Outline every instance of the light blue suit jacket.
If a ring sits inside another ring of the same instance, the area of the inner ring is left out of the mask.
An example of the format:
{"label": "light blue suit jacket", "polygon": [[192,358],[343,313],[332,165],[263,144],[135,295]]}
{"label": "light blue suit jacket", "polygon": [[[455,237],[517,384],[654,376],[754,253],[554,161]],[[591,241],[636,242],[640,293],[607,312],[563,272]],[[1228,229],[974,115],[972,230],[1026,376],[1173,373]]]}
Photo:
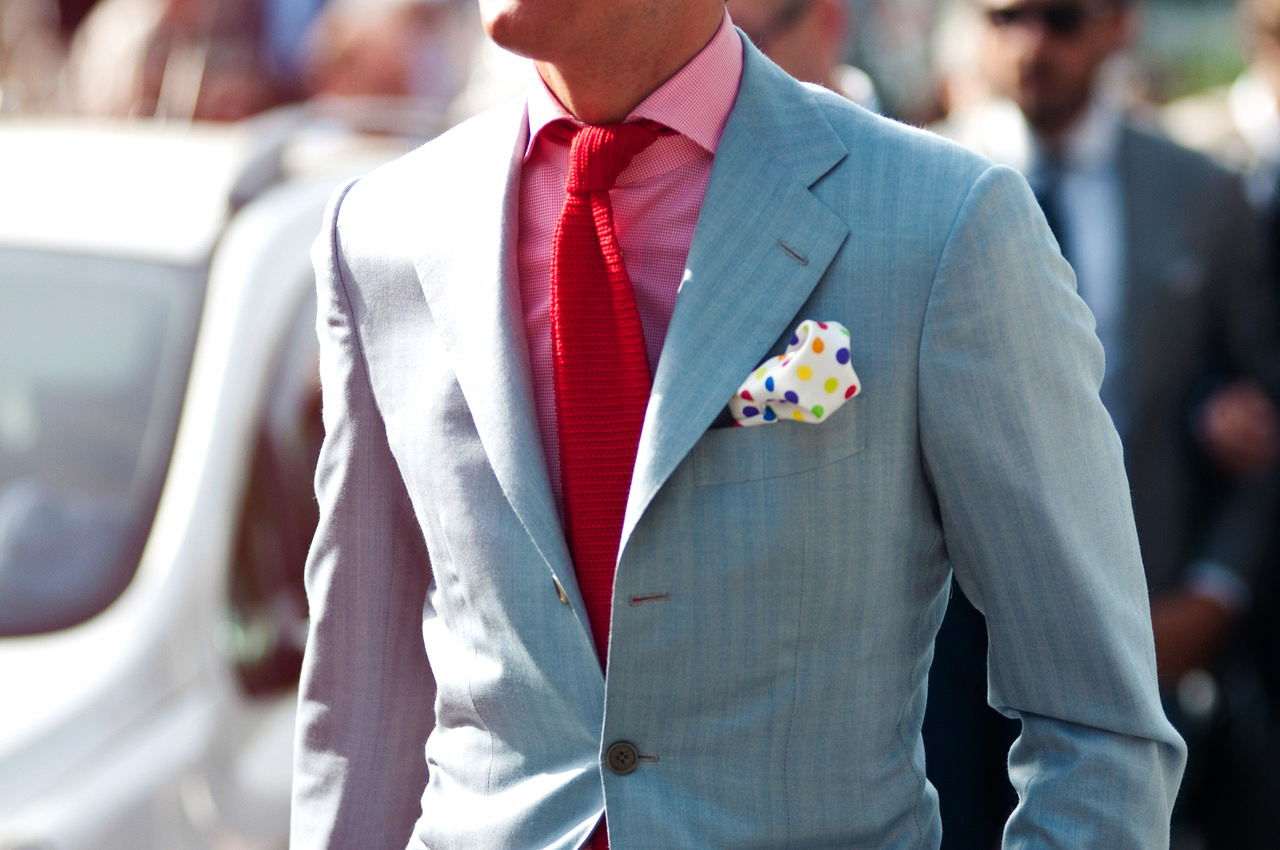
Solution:
{"label": "light blue suit jacket", "polygon": [[[1097,397],[1103,360],[1090,317],[1022,178],[951,145],[794,83],[748,46],[741,91],[721,141],[646,415],[618,561],[607,677],[601,671],[559,523],[537,430],[515,268],[518,173],[527,130],[521,106],[486,113],[360,181],[336,198],[317,248],[326,439],[316,479],[322,517],[307,572],[313,619],[301,694],[293,840],[295,848],[571,848],[581,845],[606,807],[612,848],[936,848],[941,829],[920,739],[927,673],[952,569],[991,622],[990,702],[1024,722],[1009,768],[1023,801],[1010,821],[1006,847],[1162,848],[1185,751],[1159,708],[1146,594],[1117,438]],[[843,322],[864,392],[819,426],[789,422],[747,429],[709,429],[747,372],[782,347],[801,318]],[[630,776],[602,768],[601,752],[619,739],[635,743],[643,760]]]}

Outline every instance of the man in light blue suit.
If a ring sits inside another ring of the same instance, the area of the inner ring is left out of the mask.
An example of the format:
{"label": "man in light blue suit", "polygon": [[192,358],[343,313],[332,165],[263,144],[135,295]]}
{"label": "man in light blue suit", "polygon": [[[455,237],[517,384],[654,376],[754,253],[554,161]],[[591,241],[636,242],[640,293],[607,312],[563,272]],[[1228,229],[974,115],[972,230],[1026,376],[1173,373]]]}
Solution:
{"label": "man in light blue suit", "polygon": [[[530,123],[524,102],[484,114],[338,193],[316,247],[326,438],[316,478],[322,517],[306,572],[313,615],[300,701],[292,843],[301,848],[581,848],[604,821],[611,848],[936,848],[941,828],[920,739],[927,674],[953,571],[990,623],[990,703],[1023,723],[1009,766],[1021,802],[1006,831],[1007,848],[1162,848],[1185,752],[1159,707],[1148,605],[1118,440],[1097,395],[1104,364],[1091,319],[1023,178],[941,140],[873,116],[834,95],[800,85],[743,43],[740,84],[722,132],[653,377],[619,542],[606,657],[599,658],[562,525],[535,408],[536,362],[523,318],[517,253],[521,176]],[[622,120],[721,30],[724,0],[481,0],[490,34],[537,60],[542,79],[563,105],[589,124]],[[842,323],[862,391],[821,421],[724,428],[726,404],[757,365],[784,350],[801,320]]]}

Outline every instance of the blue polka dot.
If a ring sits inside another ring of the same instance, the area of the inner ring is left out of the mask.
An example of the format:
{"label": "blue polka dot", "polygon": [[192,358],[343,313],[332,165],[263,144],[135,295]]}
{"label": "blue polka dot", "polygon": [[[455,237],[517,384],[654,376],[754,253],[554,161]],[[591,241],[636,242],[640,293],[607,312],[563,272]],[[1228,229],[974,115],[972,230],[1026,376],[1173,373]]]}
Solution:
{"label": "blue polka dot", "polygon": [[798,395],[796,392],[789,390],[785,392],[785,396],[786,400],[794,404],[798,403],[799,400]]}
{"label": "blue polka dot", "polygon": [[759,415],[760,411],[755,407],[751,406],[747,406],[743,408],[742,413],[744,416],[750,418]]}
{"label": "blue polka dot", "polygon": [[836,360],[842,365],[848,363],[850,359],[850,353],[848,348],[841,348],[836,353]]}
{"label": "blue polka dot", "polygon": [[770,376],[765,379],[765,386],[768,391],[774,391],[774,380],[772,376]]}
{"label": "blue polka dot", "polygon": [[766,405],[763,417],[765,421],[772,421],[776,419],[776,415],[772,408]]}
{"label": "blue polka dot", "polygon": [[791,337],[790,345],[794,346],[798,344],[799,340],[797,335],[793,335],[792,339]]}

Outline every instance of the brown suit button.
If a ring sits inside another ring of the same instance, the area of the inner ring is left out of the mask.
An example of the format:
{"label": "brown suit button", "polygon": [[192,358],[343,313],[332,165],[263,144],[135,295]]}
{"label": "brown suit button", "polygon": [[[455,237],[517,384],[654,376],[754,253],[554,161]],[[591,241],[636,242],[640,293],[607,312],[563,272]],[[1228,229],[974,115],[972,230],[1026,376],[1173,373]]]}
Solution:
{"label": "brown suit button", "polygon": [[605,762],[610,771],[618,775],[627,775],[635,771],[638,765],[639,755],[635,746],[629,742],[620,741],[611,745],[606,751]]}

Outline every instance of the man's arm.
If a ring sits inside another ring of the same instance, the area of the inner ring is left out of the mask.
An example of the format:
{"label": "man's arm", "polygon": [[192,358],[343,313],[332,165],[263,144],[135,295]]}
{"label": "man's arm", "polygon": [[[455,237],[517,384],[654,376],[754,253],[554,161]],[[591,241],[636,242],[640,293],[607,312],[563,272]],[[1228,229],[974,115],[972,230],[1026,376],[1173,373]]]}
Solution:
{"label": "man's arm", "polygon": [[1204,503],[1194,550],[1184,567],[1182,584],[1152,596],[1153,623],[1161,684],[1170,689],[1188,670],[1208,664],[1247,607],[1273,544],[1273,518],[1280,503],[1280,473],[1274,468],[1280,429],[1274,397],[1280,397],[1280,350],[1276,346],[1277,309],[1260,222],[1246,203],[1237,179],[1214,168],[1203,179],[1214,195],[1206,206],[1216,213],[1202,224],[1210,238],[1208,289],[1213,305],[1214,329],[1208,385],[1214,389],[1196,400],[1190,417],[1192,434],[1208,466],[1220,477],[1215,482],[1198,482],[1216,494]]}
{"label": "man's arm", "polygon": [[1147,848],[1167,846],[1169,818],[1185,758],[1185,746],[1163,715],[1158,695],[1149,608],[1118,436],[1098,397],[1104,362],[1090,313],[1075,293],[1070,269],[1063,261],[1023,179],[997,166],[978,179],[958,214],[937,269],[920,346],[920,427],[926,467],[936,491],[948,553],[964,590],[987,618],[989,637],[989,702],[1000,711],[1022,721],[1023,731],[1010,753],[1010,778],[1021,799],[1006,829],[1006,848],[1068,847]]}
{"label": "man's arm", "polygon": [[431,577],[426,549],[371,391],[365,357],[347,293],[336,223],[345,189],[335,196],[313,253],[318,289],[318,323],[325,437],[315,478],[321,516],[305,570],[311,620],[301,684],[295,758],[291,846],[295,850],[326,848],[404,848],[417,818],[427,777],[423,748],[434,719],[434,684],[422,644],[423,608]]}

